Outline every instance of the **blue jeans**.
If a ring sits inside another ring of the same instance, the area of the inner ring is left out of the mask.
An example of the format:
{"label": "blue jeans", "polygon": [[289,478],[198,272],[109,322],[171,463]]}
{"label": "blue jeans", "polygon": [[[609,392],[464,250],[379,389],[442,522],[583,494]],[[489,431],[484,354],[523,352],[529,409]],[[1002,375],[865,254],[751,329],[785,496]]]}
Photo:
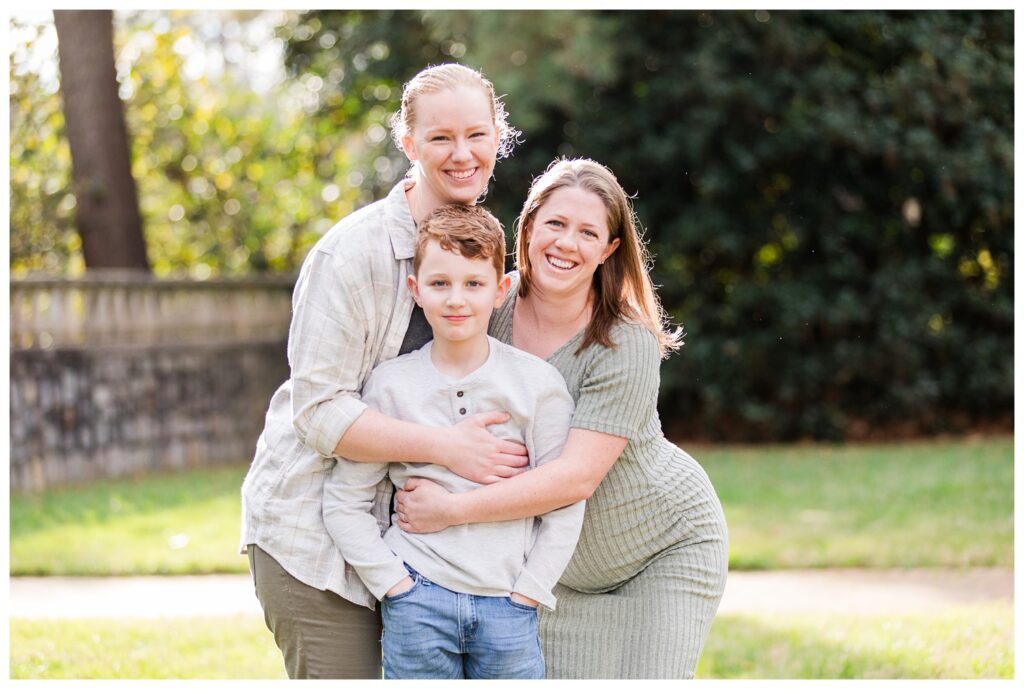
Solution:
{"label": "blue jeans", "polygon": [[384,676],[388,679],[543,679],[545,670],[540,646],[537,609],[503,597],[480,596],[455,592],[433,583],[407,566],[414,581],[412,589],[382,600],[383,635],[382,639]]}

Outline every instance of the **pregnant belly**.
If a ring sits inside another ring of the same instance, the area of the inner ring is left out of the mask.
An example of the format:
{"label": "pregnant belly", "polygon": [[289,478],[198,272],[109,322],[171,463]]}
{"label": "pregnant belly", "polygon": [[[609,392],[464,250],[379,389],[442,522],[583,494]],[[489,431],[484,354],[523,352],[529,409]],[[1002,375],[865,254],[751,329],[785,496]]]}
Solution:
{"label": "pregnant belly", "polygon": [[574,554],[559,583],[582,592],[597,593],[616,588],[643,570],[655,557],[668,548],[693,537],[693,526],[681,508],[668,502],[660,491],[652,490],[637,494],[635,484],[628,498],[615,484],[610,474],[588,502],[581,536]]}
{"label": "pregnant belly", "polygon": [[706,473],[692,457],[662,438],[639,452],[625,451],[587,502],[582,534],[576,550],[561,580],[562,584],[585,593],[598,593],[614,589],[638,574],[665,550],[683,544],[715,537],[725,531],[724,517],[719,501]]}

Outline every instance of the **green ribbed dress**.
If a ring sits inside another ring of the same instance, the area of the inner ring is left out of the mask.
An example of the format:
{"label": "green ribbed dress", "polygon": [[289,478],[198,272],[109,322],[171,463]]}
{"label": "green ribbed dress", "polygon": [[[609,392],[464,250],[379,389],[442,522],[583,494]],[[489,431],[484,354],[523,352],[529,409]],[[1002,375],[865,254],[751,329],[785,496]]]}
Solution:
{"label": "green ribbed dress", "polygon": [[[660,379],[660,354],[655,336],[643,326],[621,323],[611,330],[615,348],[592,345],[576,356],[583,333],[578,334],[547,359],[563,374],[577,408],[571,426],[628,438],[627,446],[587,504],[582,534],[574,555],[555,590],[557,611],[541,611],[541,634],[548,678],[691,678],[724,590],[728,558],[728,535],[720,502],[705,472],[693,458],[664,438],[656,406]],[[508,298],[492,317],[490,334],[508,344],[512,339],[512,316],[518,279],[516,274]]]}

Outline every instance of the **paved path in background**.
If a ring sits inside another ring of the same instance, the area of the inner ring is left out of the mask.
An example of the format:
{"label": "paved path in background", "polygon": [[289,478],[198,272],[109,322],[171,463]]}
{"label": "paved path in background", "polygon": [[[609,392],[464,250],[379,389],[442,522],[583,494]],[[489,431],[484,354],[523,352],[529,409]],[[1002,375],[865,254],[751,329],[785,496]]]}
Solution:
{"label": "paved path in background", "polygon": [[[1008,568],[977,568],[964,570],[919,569],[900,570],[828,569],[730,573],[720,613],[792,614],[818,612],[885,615],[933,611],[953,606],[987,603],[1013,604],[1013,570]],[[145,618],[241,615],[262,616],[249,575],[209,575],[165,577],[15,577],[10,579],[9,615],[13,618],[77,618],[90,617]]]}

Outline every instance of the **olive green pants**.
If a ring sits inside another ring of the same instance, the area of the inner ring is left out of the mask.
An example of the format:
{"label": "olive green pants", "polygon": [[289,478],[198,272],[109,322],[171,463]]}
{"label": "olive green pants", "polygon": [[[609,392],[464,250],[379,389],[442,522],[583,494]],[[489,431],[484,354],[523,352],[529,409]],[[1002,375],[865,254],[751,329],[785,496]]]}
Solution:
{"label": "olive green pants", "polygon": [[249,564],[257,597],[264,611],[265,621],[283,655],[286,671],[290,679],[382,679],[380,642],[382,627],[379,612],[353,603],[332,592],[310,587],[291,576],[269,555],[257,546],[248,544]]}

